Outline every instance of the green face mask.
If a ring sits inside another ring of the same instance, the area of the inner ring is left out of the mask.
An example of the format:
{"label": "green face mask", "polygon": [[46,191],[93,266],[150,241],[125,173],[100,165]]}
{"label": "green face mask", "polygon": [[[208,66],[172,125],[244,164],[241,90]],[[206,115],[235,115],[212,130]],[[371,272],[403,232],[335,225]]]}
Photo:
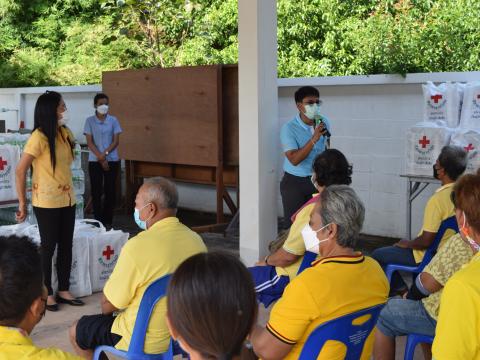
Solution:
{"label": "green face mask", "polygon": [[304,115],[310,119],[310,120],[314,120],[316,116],[317,117],[320,116],[320,105],[318,104],[308,104],[310,105],[305,105],[305,111]]}

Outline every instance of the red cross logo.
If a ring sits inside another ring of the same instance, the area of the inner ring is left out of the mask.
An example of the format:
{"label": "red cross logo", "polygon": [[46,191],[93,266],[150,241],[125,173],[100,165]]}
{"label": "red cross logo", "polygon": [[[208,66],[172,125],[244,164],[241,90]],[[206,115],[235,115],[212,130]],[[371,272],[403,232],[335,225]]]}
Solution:
{"label": "red cross logo", "polygon": [[468,152],[472,150],[474,150],[473,144],[469,143],[467,147],[464,147],[464,149]]}
{"label": "red cross logo", "polygon": [[114,249],[111,248],[109,244],[104,251],[103,250],[102,255],[106,257],[107,260],[110,260],[111,255],[115,254],[114,253]]}
{"label": "red cross logo", "polygon": [[4,171],[2,170],[4,170],[4,166],[7,165],[7,161],[4,161],[2,157],[0,157],[0,170]]}
{"label": "red cross logo", "polygon": [[440,94],[436,94],[436,95],[431,96],[431,98],[434,102],[434,103],[438,104],[436,103],[440,102],[438,101],[444,97]]}
{"label": "red cross logo", "polygon": [[430,139],[429,141],[425,135],[424,135],[422,139],[419,140],[419,144],[423,147],[421,148],[426,148],[426,145],[430,144]]}

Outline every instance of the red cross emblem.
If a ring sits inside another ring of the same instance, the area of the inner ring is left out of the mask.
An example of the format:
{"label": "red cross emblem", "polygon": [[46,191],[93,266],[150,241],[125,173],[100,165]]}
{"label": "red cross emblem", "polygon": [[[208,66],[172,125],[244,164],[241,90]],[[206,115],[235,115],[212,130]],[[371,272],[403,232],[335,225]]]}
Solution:
{"label": "red cross emblem", "polygon": [[110,260],[111,255],[115,254],[114,253],[114,249],[111,248],[109,244],[102,253],[102,255],[106,257],[107,260]]}
{"label": "red cross emblem", "polygon": [[426,148],[426,145],[430,144],[430,139],[429,141],[425,135],[424,135],[422,139],[419,140],[419,144],[423,147],[421,148]]}
{"label": "red cross emblem", "polygon": [[431,96],[431,100],[435,101],[434,102],[434,103],[438,104],[436,103],[440,102],[438,101],[444,97],[440,94],[436,94],[436,95]]}
{"label": "red cross emblem", "polygon": [[0,170],[4,170],[4,166],[7,165],[7,161],[4,161],[2,157],[0,157]]}
{"label": "red cross emblem", "polygon": [[470,150],[474,150],[473,144],[469,143],[467,147],[464,147],[464,148],[468,153]]}

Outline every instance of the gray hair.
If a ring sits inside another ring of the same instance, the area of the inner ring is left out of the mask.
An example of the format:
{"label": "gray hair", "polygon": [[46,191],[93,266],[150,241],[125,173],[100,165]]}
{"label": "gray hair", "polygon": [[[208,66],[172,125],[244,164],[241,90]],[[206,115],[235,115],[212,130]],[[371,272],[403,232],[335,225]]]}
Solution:
{"label": "gray hair", "polygon": [[337,224],[337,242],[339,246],[352,248],[356,246],[358,236],[363,226],[365,211],[364,205],[352,188],[346,185],[330,185],[324,189],[320,196],[320,205],[318,211],[324,225],[331,223]]}
{"label": "gray hair", "polygon": [[153,178],[145,179],[145,201],[155,203],[158,208],[163,209],[177,209],[178,205],[178,193],[175,185],[173,182],[162,177],[157,177]]}
{"label": "gray hair", "polygon": [[467,164],[467,152],[464,148],[457,146],[449,145],[443,147],[440,154],[438,158],[440,165],[445,171],[451,180],[455,181],[462,175],[466,168]]}

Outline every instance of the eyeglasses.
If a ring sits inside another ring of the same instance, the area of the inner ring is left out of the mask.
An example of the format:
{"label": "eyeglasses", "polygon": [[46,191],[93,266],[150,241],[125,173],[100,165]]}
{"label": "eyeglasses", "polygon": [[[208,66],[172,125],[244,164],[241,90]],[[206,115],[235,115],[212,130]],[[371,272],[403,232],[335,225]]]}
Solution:
{"label": "eyeglasses", "polygon": [[315,101],[312,100],[307,102],[302,102],[302,104],[307,105],[313,105],[315,104],[320,105],[322,104],[322,100],[319,99]]}

